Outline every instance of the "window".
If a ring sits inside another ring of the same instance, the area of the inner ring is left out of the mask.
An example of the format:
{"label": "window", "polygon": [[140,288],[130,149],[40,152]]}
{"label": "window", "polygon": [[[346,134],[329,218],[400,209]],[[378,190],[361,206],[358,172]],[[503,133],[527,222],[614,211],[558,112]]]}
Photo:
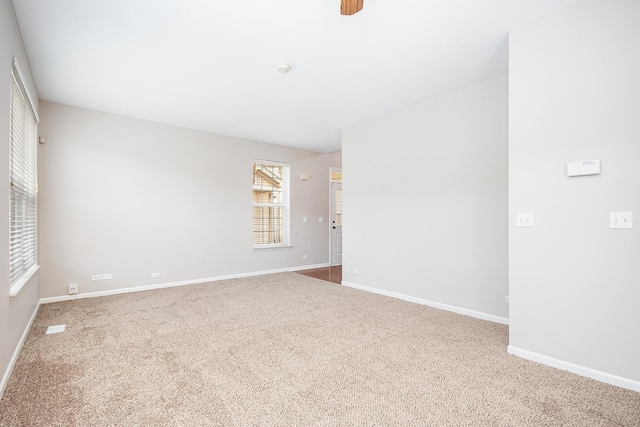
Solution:
{"label": "window", "polygon": [[253,169],[253,247],[285,246],[289,245],[289,165],[280,163],[254,160]]}
{"label": "window", "polygon": [[330,181],[333,182],[342,182],[342,174],[341,170],[333,168],[330,168]]}
{"label": "window", "polygon": [[10,265],[9,272],[10,294],[15,295],[37,269],[37,235],[37,178],[36,161],[37,139],[37,117],[20,74],[17,63],[14,59],[14,64],[11,75],[10,112],[10,247],[9,261]]}

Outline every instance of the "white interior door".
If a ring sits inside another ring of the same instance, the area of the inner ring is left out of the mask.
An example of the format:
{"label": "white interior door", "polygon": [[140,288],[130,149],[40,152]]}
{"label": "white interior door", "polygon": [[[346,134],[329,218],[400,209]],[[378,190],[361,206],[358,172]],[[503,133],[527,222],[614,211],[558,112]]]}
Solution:
{"label": "white interior door", "polygon": [[330,203],[331,223],[331,255],[330,265],[342,265],[342,182],[331,182],[331,199]]}

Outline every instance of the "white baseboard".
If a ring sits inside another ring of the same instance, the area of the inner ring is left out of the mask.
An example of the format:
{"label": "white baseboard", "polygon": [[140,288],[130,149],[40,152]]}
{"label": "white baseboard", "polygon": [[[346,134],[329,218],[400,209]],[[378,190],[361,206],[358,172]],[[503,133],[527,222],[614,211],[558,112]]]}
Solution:
{"label": "white baseboard", "polygon": [[329,263],[309,265],[255,272],[243,273],[182,281],[157,284],[147,285],[103,291],[76,294],[72,295],[66,295],[54,297],[41,298],[39,303],[44,304],[72,300],[97,297],[143,291],[180,286],[218,281],[263,275],[304,270],[309,269],[328,267]]}
{"label": "white baseboard", "polygon": [[509,345],[507,349],[508,353],[549,366],[576,374],[594,379],[598,381],[635,391],[640,393],[640,381],[633,380],[593,369],[547,356],[520,348],[515,346]]}
{"label": "white baseboard", "polygon": [[0,398],[2,398],[13,369],[18,358],[24,343],[34,321],[41,303],[38,302],[31,316],[15,349],[7,367],[0,383]]}
{"label": "white baseboard", "polygon": [[424,305],[444,310],[485,320],[497,323],[508,325],[508,319],[503,317],[493,315],[459,307],[420,298],[406,295],[390,291],[379,289],[348,282],[342,281],[342,285],[349,287],[374,293]]}

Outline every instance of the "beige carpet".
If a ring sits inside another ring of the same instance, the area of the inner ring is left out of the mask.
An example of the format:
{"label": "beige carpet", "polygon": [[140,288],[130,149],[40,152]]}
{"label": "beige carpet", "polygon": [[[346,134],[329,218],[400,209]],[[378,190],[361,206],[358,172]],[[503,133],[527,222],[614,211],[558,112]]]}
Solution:
{"label": "beige carpet", "polygon": [[[292,273],[281,274],[44,305],[40,309],[0,404],[0,425],[63,426],[352,426],[640,426],[640,394],[507,355],[508,327],[360,291]],[[65,333],[45,335],[47,326],[67,324]]]}

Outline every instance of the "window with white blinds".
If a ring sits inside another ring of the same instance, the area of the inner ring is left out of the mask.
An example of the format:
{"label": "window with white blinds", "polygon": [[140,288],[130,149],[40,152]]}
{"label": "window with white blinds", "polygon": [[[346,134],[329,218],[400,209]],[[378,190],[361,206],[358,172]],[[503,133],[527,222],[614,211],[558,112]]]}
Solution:
{"label": "window with white blinds", "polygon": [[254,247],[284,246],[289,244],[289,210],[288,206],[289,194],[289,166],[285,164],[255,160],[253,164],[253,243]]}
{"label": "window with white blinds", "polygon": [[12,71],[10,102],[11,113],[10,124],[10,246],[9,263],[10,283],[11,295],[15,294],[29,277],[36,267],[37,257],[37,180],[36,160],[37,140],[37,119],[16,64]]}

